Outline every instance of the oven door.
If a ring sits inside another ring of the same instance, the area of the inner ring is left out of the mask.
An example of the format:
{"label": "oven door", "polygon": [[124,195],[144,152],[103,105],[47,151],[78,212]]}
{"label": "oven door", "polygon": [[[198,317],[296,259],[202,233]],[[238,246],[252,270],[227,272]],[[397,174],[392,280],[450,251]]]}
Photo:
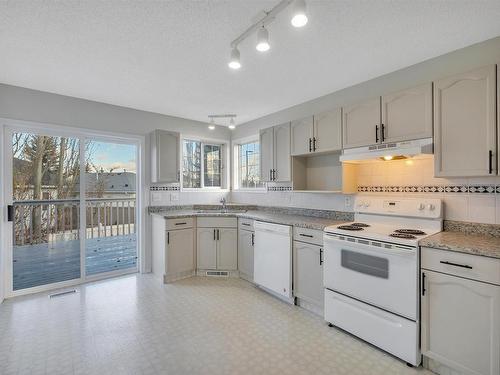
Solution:
{"label": "oven door", "polygon": [[324,258],[324,284],[326,288],[354,298],[416,321],[418,316],[417,311],[418,288],[417,284],[418,276],[418,253],[416,247],[412,247],[331,234],[324,234],[325,251]]}

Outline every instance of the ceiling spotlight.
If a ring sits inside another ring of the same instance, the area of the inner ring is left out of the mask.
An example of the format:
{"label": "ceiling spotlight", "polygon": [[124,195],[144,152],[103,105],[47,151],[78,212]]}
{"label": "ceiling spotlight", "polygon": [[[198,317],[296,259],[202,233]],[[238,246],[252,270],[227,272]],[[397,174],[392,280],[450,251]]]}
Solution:
{"label": "ceiling spotlight", "polygon": [[236,70],[241,68],[240,57],[240,53],[236,46],[231,49],[230,60],[228,64],[229,67]]}
{"label": "ceiling spotlight", "polygon": [[267,30],[263,25],[258,31],[257,34],[257,42],[256,49],[261,52],[264,52],[269,50],[270,49],[269,38],[269,34]]}
{"label": "ceiling spotlight", "polygon": [[214,121],[213,117],[210,117],[210,123],[208,127],[210,130],[214,130],[215,128]]}
{"label": "ceiling spotlight", "polygon": [[304,26],[307,24],[308,20],[306,13],[306,5],[305,0],[295,0],[292,4],[292,15],[291,24],[295,27],[299,28]]}
{"label": "ceiling spotlight", "polygon": [[231,117],[229,126],[228,126],[231,130],[235,129],[235,124],[234,117]]}

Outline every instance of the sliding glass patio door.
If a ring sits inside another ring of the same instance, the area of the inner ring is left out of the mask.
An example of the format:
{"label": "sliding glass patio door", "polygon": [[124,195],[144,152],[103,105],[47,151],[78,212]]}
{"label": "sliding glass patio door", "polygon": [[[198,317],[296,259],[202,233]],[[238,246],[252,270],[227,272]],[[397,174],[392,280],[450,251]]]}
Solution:
{"label": "sliding glass patio door", "polygon": [[35,132],[26,129],[8,128],[5,133],[7,186],[4,186],[9,202],[8,216],[12,224],[12,239],[8,258],[11,262],[9,288],[14,295],[78,283],[88,279],[121,273],[137,271],[138,258],[137,253],[136,212],[137,166],[138,144],[111,142],[104,139],[70,135],[61,136],[48,132]]}

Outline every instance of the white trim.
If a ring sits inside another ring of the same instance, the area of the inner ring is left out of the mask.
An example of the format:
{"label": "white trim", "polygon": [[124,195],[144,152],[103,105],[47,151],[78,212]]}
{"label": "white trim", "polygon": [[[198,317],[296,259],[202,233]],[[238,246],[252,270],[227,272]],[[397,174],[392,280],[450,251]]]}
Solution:
{"label": "white trim", "polygon": [[249,136],[237,139],[231,141],[231,150],[232,172],[231,183],[232,191],[236,192],[247,193],[267,193],[267,189],[264,182],[264,187],[250,188],[239,188],[239,147],[244,144],[253,143],[259,143],[260,148],[260,139],[258,134],[253,136]]}
{"label": "white trim", "polygon": [[[138,261],[135,269],[106,272],[98,275],[85,276],[85,247],[85,239],[85,215],[80,215],[81,271],[80,278],[71,280],[14,291],[12,280],[12,227],[7,221],[6,206],[12,203],[12,184],[0,183],[0,208],[3,214],[0,223],[0,270],[4,276],[0,282],[0,303],[2,297],[6,298],[76,285],[95,280],[117,275],[138,272],[146,273],[145,214],[144,202],[147,202],[149,191],[145,186],[145,136],[102,131],[30,121],[17,120],[5,118],[0,118],[0,143],[4,148],[4,152],[0,153],[0,176],[2,181],[12,181],[11,168],[6,165],[13,157],[8,153],[13,151],[7,135],[15,131],[59,137],[78,138],[80,142],[80,166],[84,166],[85,154],[84,156],[85,141],[89,139],[112,143],[132,144],[136,146],[137,167],[136,174],[136,232]],[[80,173],[80,186],[86,186],[84,174]],[[80,194],[80,204],[82,208],[85,203],[84,194]]]}

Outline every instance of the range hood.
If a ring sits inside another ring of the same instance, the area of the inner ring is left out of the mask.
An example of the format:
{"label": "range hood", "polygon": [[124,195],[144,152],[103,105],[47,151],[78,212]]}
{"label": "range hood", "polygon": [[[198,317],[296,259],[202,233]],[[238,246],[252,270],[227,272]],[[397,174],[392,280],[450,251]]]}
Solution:
{"label": "range hood", "polygon": [[403,159],[425,154],[433,154],[433,142],[432,138],[426,138],[417,140],[380,144],[350,149],[345,149],[339,159],[342,162],[358,162],[366,160],[392,160]]}

